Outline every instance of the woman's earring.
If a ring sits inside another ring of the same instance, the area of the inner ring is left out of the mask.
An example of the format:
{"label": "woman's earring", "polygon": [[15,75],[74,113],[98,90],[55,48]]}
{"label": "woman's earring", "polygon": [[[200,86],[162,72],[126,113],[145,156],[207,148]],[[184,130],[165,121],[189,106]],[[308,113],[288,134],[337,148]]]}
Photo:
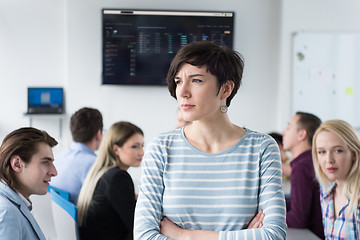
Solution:
{"label": "woman's earring", "polygon": [[228,107],[225,105],[220,107],[220,111],[223,113],[226,113],[228,111]]}

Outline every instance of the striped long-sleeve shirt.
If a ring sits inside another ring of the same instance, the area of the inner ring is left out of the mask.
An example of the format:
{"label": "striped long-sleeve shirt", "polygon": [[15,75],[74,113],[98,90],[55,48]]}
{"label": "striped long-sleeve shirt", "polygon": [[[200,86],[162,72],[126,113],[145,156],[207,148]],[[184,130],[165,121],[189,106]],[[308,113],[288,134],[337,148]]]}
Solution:
{"label": "striped long-sleeve shirt", "polygon": [[[135,212],[134,239],[168,239],[159,233],[161,218],[165,216],[182,228],[189,229],[219,231],[219,239],[285,239],[287,227],[285,218],[286,214],[284,195],[282,189],[281,161],[277,144],[272,138],[265,134],[261,134],[248,129],[240,141],[228,150],[218,153],[205,153],[193,147],[186,139],[182,128],[159,135],[149,145],[143,159],[143,170],[139,188],[139,195]],[[262,229],[246,229],[248,224],[261,208],[264,212],[265,216]]]}

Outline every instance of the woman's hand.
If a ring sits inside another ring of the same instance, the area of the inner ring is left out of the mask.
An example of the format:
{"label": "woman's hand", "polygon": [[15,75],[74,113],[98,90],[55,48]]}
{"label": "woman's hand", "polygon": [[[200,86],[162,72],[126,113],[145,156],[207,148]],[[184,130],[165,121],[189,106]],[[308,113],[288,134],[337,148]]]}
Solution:
{"label": "woman's hand", "polygon": [[265,216],[262,210],[260,210],[257,214],[251,221],[248,226],[247,229],[256,228],[261,228],[263,225],[263,221]]}
{"label": "woman's hand", "polygon": [[[183,240],[188,239],[208,239],[206,240],[214,239],[218,239],[218,232],[214,231],[193,230],[189,230],[183,229],[178,226],[166,217],[163,217],[163,218],[160,223],[160,234],[161,234],[171,239],[175,240],[179,239]],[[262,210],[261,209],[253,219],[252,219],[247,228],[249,229],[252,228],[261,228],[263,225],[263,221],[265,216]]]}
{"label": "woman's hand", "polygon": [[183,229],[178,226],[166,217],[165,217],[161,220],[160,225],[160,234],[161,234],[173,240],[216,240],[220,237],[217,231],[195,230]]}
{"label": "woman's hand", "polygon": [[179,227],[174,223],[166,217],[165,217],[161,220],[160,225],[160,234],[161,234],[167,237],[175,240],[178,239],[182,239],[180,237],[185,230]]}

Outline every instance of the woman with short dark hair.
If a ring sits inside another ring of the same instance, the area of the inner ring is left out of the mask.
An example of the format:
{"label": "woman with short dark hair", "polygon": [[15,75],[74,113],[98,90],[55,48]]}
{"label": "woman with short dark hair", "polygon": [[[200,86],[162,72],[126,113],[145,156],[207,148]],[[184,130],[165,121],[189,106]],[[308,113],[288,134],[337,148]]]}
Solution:
{"label": "woman with short dark hair", "polygon": [[[285,202],[281,180],[281,160],[276,142],[270,136],[233,124],[227,114],[228,108],[241,83],[244,64],[241,56],[233,50],[208,42],[197,42],[186,45],[178,52],[172,62],[167,77],[170,94],[176,99],[186,121],[192,121],[190,125],[159,135],[150,143],[144,156],[143,171],[135,214],[134,239],[140,239],[227,239],[286,239]],[[262,210],[266,216],[263,220]],[[255,216],[255,226],[252,220]]]}

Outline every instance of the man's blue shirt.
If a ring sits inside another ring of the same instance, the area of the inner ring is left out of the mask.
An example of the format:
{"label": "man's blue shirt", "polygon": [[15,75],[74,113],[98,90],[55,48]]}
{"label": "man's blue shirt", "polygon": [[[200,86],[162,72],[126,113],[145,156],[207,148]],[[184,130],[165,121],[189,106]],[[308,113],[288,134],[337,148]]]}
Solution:
{"label": "man's blue shirt", "polygon": [[82,185],[87,174],[90,168],[94,162],[96,158],[96,154],[88,147],[85,144],[77,142],[73,142],[70,147],[66,151],[55,157],[54,163],[56,168],[59,174],[51,180],[51,185],[66,191],[70,193],[70,200],[75,204],[76,204]]}

